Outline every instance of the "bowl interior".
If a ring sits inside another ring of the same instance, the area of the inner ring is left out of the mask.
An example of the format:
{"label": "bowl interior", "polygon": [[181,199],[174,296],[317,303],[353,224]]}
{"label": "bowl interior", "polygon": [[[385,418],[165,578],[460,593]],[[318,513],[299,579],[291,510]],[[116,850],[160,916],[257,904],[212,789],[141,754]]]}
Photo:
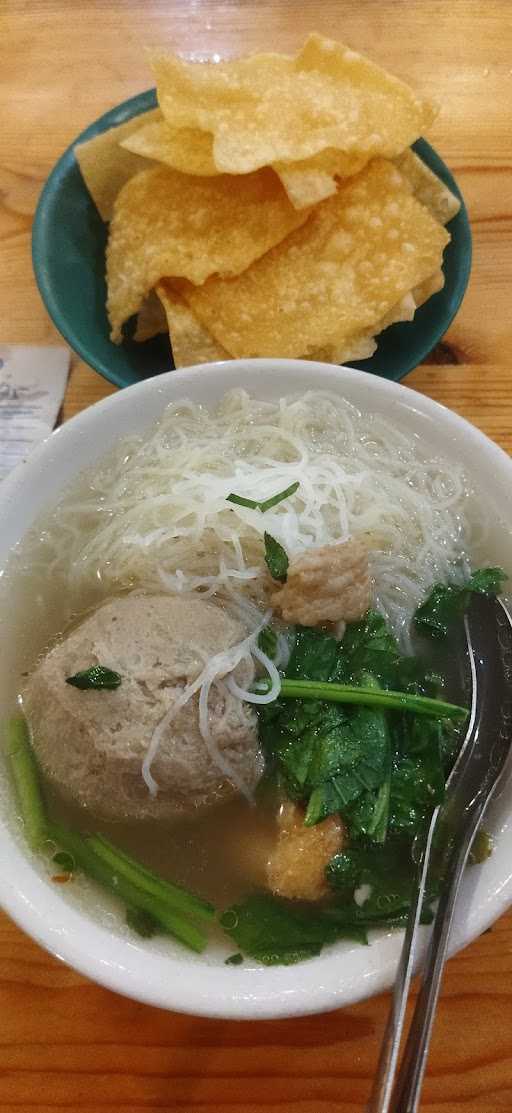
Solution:
{"label": "bowl interior", "polygon": [[[231,948],[220,943],[197,959],[165,939],[138,943],[126,935],[120,922],[105,904],[100,918],[50,884],[43,865],[28,855],[0,782],[0,902],[22,927],[55,954],[101,984],[150,1004],[197,1014],[241,1018],[272,1017],[314,1012],[345,1005],[386,988],[392,980],[401,944],[401,934],[375,935],[369,948],[343,942],[325,950],[320,957],[294,967],[263,968],[248,959],[241,967],[225,967],[224,960]],[[512,461],[477,430],[429,399],[396,384],[349,369],[292,361],[256,360],[207,365],[154,378],[104,400],[60,428],[3,484],[0,496],[0,571],[10,550],[39,515],[58,500],[70,480],[100,459],[118,437],[141,431],[157,419],[166,403],[187,397],[210,405],[231,388],[250,385],[257,398],[275,398],[314,387],[334,391],[364,411],[381,413],[419,439],[431,450],[462,462],[470,475],[478,458],[478,488],[506,522],[512,521]],[[497,835],[495,852],[482,869],[469,870],[465,877],[451,947],[458,948],[487,927],[512,900],[512,831],[509,826],[510,788],[505,787],[485,825]],[[3,590],[0,576],[0,618],[4,635],[0,679],[0,722],[9,699],[18,616],[14,594]],[[491,547],[488,559],[512,569],[512,536],[505,529]]]}
{"label": "bowl interior", "polygon": [[[98,119],[78,136],[56,164],[41,194],[33,226],[33,266],[41,295],[52,320],[74,350],[89,364],[117,386],[127,386],[173,367],[167,335],[160,335],[144,343],[137,343],[130,338],[135,322],[128,323],[125,340],[118,346],[110,341],[106,314],[105,253],[107,230],[86,189],[73,150],[75,145],[156,106],[156,90],[151,89],[115,107]],[[471,264],[471,237],[466,209],[458,187],[447,167],[428,143],[422,139],[414,145],[417,152],[437,175],[462,199],[461,210],[448,226],[452,239],[444,253],[445,287],[417,310],[413,321],[392,325],[380,337],[377,350],[371,358],[352,365],[389,379],[399,380],[423,360],[445,333],[461,302],[468,282]]]}

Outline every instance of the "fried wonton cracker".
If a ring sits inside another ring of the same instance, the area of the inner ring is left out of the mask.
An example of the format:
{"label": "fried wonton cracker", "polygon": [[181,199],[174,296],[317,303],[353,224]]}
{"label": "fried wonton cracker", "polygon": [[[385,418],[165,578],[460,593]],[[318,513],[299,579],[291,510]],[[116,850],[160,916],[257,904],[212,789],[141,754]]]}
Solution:
{"label": "fried wonton cracker", "polygon": [[376,337],[385,329],[393,324],[412,320],[417,306],[413,295],[410,291],[402,297],[399,302],[390,309],[371,331],[355,334],[340,343],[327,344],[324,348],[312,352],[307,358],[340,364],[370,358],[377,349]]}
{"label": "fried wonton cracker", "polygon": [[445,277],[442,269],[438,269],[429,277],[413,289],[412,294],[417,308],[424,304],[429,298],[443,289],[445,282]]}
{"label": "fried wonton cracker", "polygon": [[154,109],[133,118],[76,146],[74,150],[86,186],[102,218],[105,222],[111,219],[115,198],[124,184],[135,174],[148,166],[148,161],[119,146],[122,141],[135,133],[142,127],[161,118],[160,109]]}
{"label": "fried wonton cracker", "polygon": [[417,198],[441,224],[445,225],[459,212],[461,203],[459,199],[423,161],[414,151],[407,149],[394,160],[396,165],[400,171],[409,181]]}
{"label": "fried wonton cracker", "polygon": [[327,148],[335,148],[349,155],[395,156],[417,138],[431,123],[435,116],[435,109],[406,85],[367,59],[339,43],[313,33],[295,58],[276,54],[262,54],[223,63],[190,63],[173,56],[153,58],[153,68],[157,82],[159,102],[167,122],[174,128],[189,127],[211,132],[214,138],[213,155],[215,164],[221,171],[236,174],[247,173],[262,166],[307,159]]}
{"label": "fried wonton cracker", "polygon": [[136,329],[132,339],[138,342],[143,342],[157,335],[168,331],[167,317],[161,301],[154,290],[151,290],[142,305],[137,317]]}
{"label": "fried wonton cracker", "polygon": [[222,346],[234,356],[303,356],[332,344],[338,347],[355,335],[375,332],[379,323],[405,295],[439,269],[449,235],[412,194],[410,185],[390,161],[374,160],[358,175],[341,184],[336,194],[315,208],[304,226],[234,279],[211,278],[200,289],[184,283],[182,292],[194,312]]}
{"label": "fried wonton cracker", "polygon": [[182,173],[199,176],[216,176],[220,173],[213,160],[213,141],[211,133],[194,128],[173,128],[163,120],[158,120],[139,129],[122,141],[122,146],[135,154],[166,164]]}
{"label": "fried wonton cracker", "polygon": [[327,148],[310,158],[290,163],[276,162],[273,168],[279,176],[291,202],[295,208],[300,209],[316,204],[335,193],[337,186],[337,179],[343,179],[354,175],[360,171],[368,161],[368,156],[346,154],[333,148]]}
{"label": "fried wonton cracker", "polygon": [[[195,128],[172,128],[166,121],[160,120],[140,128],[122,142],[122,147],[138,155],[166,164],[183,173],[202,176],[215,176],[220,173],[213,159],[213,134]],[[311,158],[291,163],[280,162],[273,166],[295,208],[301,209],[317,203],[336,192],[336,177],[344,178],[359,172],[369,159],[366,155],[348,155],[333,148],[327,148]]]}
{"label": "fried wonton cracker", "polygon": [[231,358],[227,352],[218,344],[208,331],[195,316],[187,304],[174,289],[171,281],[164,279],[157,287],[157,293],[166,315],[175,367],[179,368]]}
{"label": "fried wonton cracker", "polygon": [[[157,288],[158,295],[166,309],[169,329],[176,337],[173,352],[176,367],[189,366],[195,363],[231,359],[230,354],[220,347],[206,328],[194,315],[184,300],[180,297],[171,280],[164,279]],[[312,351],[304,358],[338,364],[370,358],[376,350],[377,344],[374,335],[370,333],[360,333],[350,337],[339,345],[333,344]],[[413,293],[419,295],[422,290],[426,297],[440,288],[438,275],[443,275],[441,271],[410,293],[406,294],[376,325],[375,336],[391,324],[412,320],[417,306]]]}
{"label": "fried wonton cracker", "polygon": [[167,167],[159,166],[139,173],[126,183],[116,199],[107,248],[107,305],[113,341],[120,342],[122,324],[139,309],[148,292],[165,276],[182,276],[194,283],[202,283],[212,274],[237,275],[309,217],[307,211],[297,211],[290,204],[276,175],[269,169],[239,178],[222,175],[215,178],[201,178],[184,175]]}

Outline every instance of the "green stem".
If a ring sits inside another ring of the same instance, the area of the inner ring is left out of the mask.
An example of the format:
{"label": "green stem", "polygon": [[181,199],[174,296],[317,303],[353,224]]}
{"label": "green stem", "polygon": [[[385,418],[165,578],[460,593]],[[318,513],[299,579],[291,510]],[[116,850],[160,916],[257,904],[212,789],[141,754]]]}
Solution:
{"label": "green stem", "polygon": [[331,682],[325,682],[289,679],[282,679],[280,697],[288,698],[313,699],[339,703],[356,704],[399,710],[441,718],[464,719],[468,713],[467,709],[442,701],[408,693],[347,685]]}
{"label": "green stem", "polygon": [[46,836],[46,816],[40,788],[37,763],[30,743],[28,727],[24,717],[15,717],[8,721],[6,728],[6,751],[16,789],[22,819],[27,840],[33,850],[39,850]]}
{"label": "green stem", "polygon": [[214,906],[184,889],[162,879],[115,846],[101,835],[86,837],[87,844],[102,861],[114,871],[142,891],[162,901],[173,911],[208,921],[214,920],[215,912]]}
{"label": "green stem", "polygon": [[176,914],[158,897],[140,889],[105,862],[91,847],[90,840],[50,822],[47,833],[49,838],[73,855],[76,862],[85,873],[128,905],[148,913],[153,917],[163,931],[176,937],[191,949],[199,953],[204,950],[207,940],[199,929]]}

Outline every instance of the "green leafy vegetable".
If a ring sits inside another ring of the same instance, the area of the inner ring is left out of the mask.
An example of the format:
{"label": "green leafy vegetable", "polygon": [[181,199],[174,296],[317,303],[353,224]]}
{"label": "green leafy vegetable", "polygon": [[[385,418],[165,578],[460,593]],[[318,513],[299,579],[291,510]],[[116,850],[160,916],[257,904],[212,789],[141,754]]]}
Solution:
{"label": "green leafy vegetable", "polygon": [[359,941],[365,941],[365,935],[357,925],[340,926],[320,912],[303,908],[267,894],[259,893],[251,896],[246,900],[229,908],[221,917],[221,925],[242,951],[266,965],[291,964],[319,955],[324,945],[333,942],[340,937],[355,938]]}
{"label": "green leafy vegetable", "polygon": [[76,864],[83,872],[123,901],[128,907],[149,914],[158,925],[160,931],[173,935],[195,952],[203,952],[207,942],[203,932],[181,914],[160,894],[156,895],[142,886],[145,873],[144,867],[140,867],[141,874],[129,879],[122,869],[123,852],[120,852],[115,865],[108,862],[97,854],[94,838],[85,838],[54,823],[48,823],[48,836],[74,857]]}
{"label": "green leafy vegetable", "polygon": [[[341,645],[331,636],[322,631],[299,627],[278,700],[259,709],[260,736],[267,756],[288,796],[306,804],[305,824],[314,825],[332,813],[341,812],[349,824],[350,833],[377,843],[384,843],[391,820],[400,831],[404,825],[404,812],[408,809],[410,827],[417,826],[431,798],[429,794],[434,785],[433,799],[437,799],[439,780],[444,784],[438,744],[431,766],[425,769],[415,765],[418,776],[417,807],[413,805],[396,773],[394,755],[397,744],[391,740],[389,710],[408,713],[399,720],[411,725],[425,716],[466,718],[466,710],[411,691],[397,692],[381,689],[378,680],[362,668],[368,661],[377,666],[381,676],[397,670],[401,661],[395,642],[380,615],[369,614],[364,621],[349,627]],[[337,684],[331,678],[340,675],[358,676],[359,684]]]}
{"label": "green leafy vegetable", "polygon": [[[361,622],[350,624],[341,643],[324,631],[298,628],[278,701],[258,708],[260,736],[275,777],[290,798],[306,804],[305,823],[311,825],[339,811],[349,831],[349,848],[331,860],[326,875],[335,896],[334,903],[324,909],[320,920],[331,921],[342,934],[356,929],[362,936],[372,927],[405,925],[407,919],[415,873],[412,848],[421,837],[434,807],[444,798],[446,776],[459,746],[467,711],[438,698],[443,680],[419,659],[403,657],[382,615],[370,611]],[[244,907],[244,919],[261,926],[261,916]],[[423,910],[423,920],[432,918],[429,903],[436,895],[431,892]],[[359,902],[353,899],[355,891],[361,890]]]}
{"label": "green leafy vegetable", "polygon": [[272,535],[265,531],[264,535],[265,551],[265,561],[273,579],[282,582],[286,582],[288,570],[289,562],[287,554],[285,550],[282,546]]}
{"label": "green leafy vegetable", "polygon": [[378,789],[373,791],[367,790],[346,806],[343,813],[344,819],[349,825],[352,840],[357,837],[362,837],[375,843],[381,844],[385,842],[388,832],[390,812],[391,770],[391,761],[389,757],[388,766],[384,778]]}
{"label": "green leafy vegetable", "polygon": [[301,680],[289,680],[285,678],[282,682],[280,698],[320,700],[337,703],[366,705],[384,709],[394,709],[421,715],[442,718],[465,719],[468,714],[467,708],[413,693],[392,691],[360,685],[347,685],[330,682],[321,682]]}
{"label": "green leafy vegetable", "polygon": [[15,717],[8,721],[5,731],[6,739],[6,752],[15,787],[25,834],[28,842],[33,850],[39,850],[47,837],[47,824],[39,780],[37,763],[30,743],[28,727],[24,717]]}
{"label": "green leafy vegetable", "polygon": [[388,806],[384,799],[379,800],[380,787],[388,781],[390,762],[390,746],[389,731],[385,715],[381,712],[366,708],[359,708],[345,720],[345,729],[338,732],[337,745],[332,745],[328,737],[322,737],[310,771],[310,777],[316,781],[308,803],[305,821],[306,825],[312,825],[334,812],[340,811],[344,813],[350,803],[363,797],[370,801],[367,831],[369,836],[377,835],[379,842],[386,836]]}
{"label": "green leafy vegetable", "polygon": [[276,632],[270,626],[266,626],[260,633],[258,637],[258,646],[270,659],[274,660],[276,656],[278,640]]}
{"label": "green leafy vegetable", "polygon": [[244,960],[243,955],[239,952],[238,952],[231,955],[225,959],[225,965],[231,965],[236,966],[242,964]]}
{"label": "green leafy vegetable", "polygon": [[75,871],[76,865],[73,855],[65,851],[59,851],[53,855],[52,861],[61,867],[66,873],[72,873]]}
{"label": "green leafy vegetable", "polygon": [[87,846],[114,872],[143,891],[161,901],[171,910],[181,914],[208,921],[213,920],[215,913],[214,906],[185,889],[162,879],[100,835],[86,836]]}
{"label": "green leafy vegetable", "polygon": [[226,498],[226,501],[253,509],[258,509],[263,513],[272,508],[296,492],[300,485],[298,480],[284,490],[265,500],[254,500],[232,493]]}
{"label": "green leafy vegetable", "polygon": [[[390,839],[384,847],[355,847],[334,856],[327,869],[327,877],[333,888],[345,896],[345,900],[326,910],[326,915],[337,923],[346,926],[353,923],[369,928],[384,925],[399,925],[406,922],[414,883],[415,869],[409,844]],[[424,923],[431,920],[429,905],[436,895],[431,891],[426,898],[422,919]],[[352,898],[364,886],[368,891],[361,894],[362,900],[358,902]]]}
{"label": "green leafy vegetable", "polygon": [[330,679],[336,664],[338,649],[338,642],[334,637],[314,628],[297,627],[295,633],[295,639],[286,670],[286,678],[322,681],[326,681]]}
{"label": "green leafy vegetable", "polygon": [[[260,736],[268,758],[273,763],[289,797],[307,802],[306,825],[313,825],[331,813],[341,811],[352,801],[368,790],[376,791],[386,777],[389,764],[389,736],[385,718],[381,711],[366,707],[347,708],[319,699],[289,701],[280,699],[259,709]],[[296,648],[290,659],[288,670],[296,671],[300,660],[308,667],[313,665],[311,646],[316,643],[321,646],[321,634],[313,640],[298,630]],[[326,637],[319,658],[319,669],[325,676],[334,659],[335,640]],[[318,681],[320,688],[331,686]],[[299,682],[284,680],[283,685]]]}
{"label": "green leafy vegetable", "polygon": [[445,772],[442,759],[441,747],[442,725],[432,720],[425,722],[413,718],[410,723],[402,722],[394,732],[398,746],[393,765],[390,790],[390,830],[397,834],[414,838],[424,825],[425,819],[438,804],[442,803],[445,793]]}
{"label": "green leafy vegetable", "polygon": [[96,690],[113,690],[118,688],[123,680],[120,674],[102,665],[97,664],[85,670],[80,671],[74,675],[65,679],[67,683],[81,690],[93,689]]}
{"label": "green leafy vegetable", "polygon": [[469,587],[472,592],[479,593],[492,597],[502,592],[507,576],[504,570],[500,567],[484,567],[475,571],[471,576],[469,582]]}
{"label": "green leafy vegetable", "polygon": [[150,938],[156,934],[159,929],[159,925],[156,919],[148,912],[138,908],[128,908],[126,914],[126,923],[134,932],[143,938]]}
{"label": "green leafy vegetable", "polygon": [[486,860],[493,852],[493,839],[484,829],[479,829],[476,834],[471,847],[469,858],[470,864],[480,864]]}
{"label": "green leafy vegetable", "polygon": [[418,608],[414,617],[415,626],[422,632],[438,638],[444,638],[455,621],[463,616],[471,601],[472,594],[477,593],[492,596],[501,593],[506,577],[505,571],[498,567],[490,567],[476,570],[465,585],[443,584],[439,583],[435,584],[426,600]]}
{"label": "green leafy vegetable", "polygon": [[78,868],[128,905],[127,920],[139,934],[147,934],[150,920],[154,928],[173,935],[193,950],[200,952],[206,947],[206,937],[189,918],[211,921],[216,913],[212,905],[184,889],[163,880],[100,836],[83,836],[47,820],[39,784],[38,772],[25,720],[20,717],[9,720],[6,732],[6,752],[12,771],[27,839],[34,850],[38,850],[51,841],[60,848],[52,855],[53,861],[69,874]]}
{"label": "green leafy vegetable", "polygon": [[392,686],[396,681],[397,667],[400,660],[400,655],[397,643],[384,618],[380,613],[369,611],[362,620],[347,625],[345,634],[337,651],[337,664],[330,678],[335,681],[348,683],[357,681],[363,671],[371,673],[382,687]]}
{"label": "green leafy vegetable", "polygon": [[[305,805],[305,825],[314,824],[339,811],[348,829],[349,843],[327,866],[326,876],[333,894],[331,903],[303,922],[307,909],[258,897],[231,909],[230,933],[241,948],[264,962],[292,962],[318,953],[320,946],[332,940],[327,923],[344,935],[356,931],[362,941],[370,928],[404,925],[407,921],[415,877],[415,860],[433,809],[444,800],[446,778],[456,757],[465,729],[467,710],[443,699],[444,679],[419,657],[403,657],[382,615],[370,611],[361,621],[349,625],[341,642],[325,631],[298,627],[278,700],[258,708],[260,738],[267,757],[267,772],[289,797]],[[499,568],[476,571],[462,593],[499,591],[503,579]],[[429,922],[443,865],[440,858],[422,912],[423,922]],[[474,860],[490,852],[485,837],[474,847]],[[461,607],[461,589],[449,588],[449,596],[457,593],[456,609]]]}

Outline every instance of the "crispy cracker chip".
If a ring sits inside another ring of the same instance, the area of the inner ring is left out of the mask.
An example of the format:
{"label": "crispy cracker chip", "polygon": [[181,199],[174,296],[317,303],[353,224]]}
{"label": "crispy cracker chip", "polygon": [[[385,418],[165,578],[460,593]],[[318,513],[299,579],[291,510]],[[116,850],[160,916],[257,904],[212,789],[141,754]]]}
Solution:
{"label": "crispy cracker chip", "polygon": [[418,285],[411,291],[417,308],[423,304],[433,295],[443,289],[445,282],[445,277],[442,269],[438,269],[428,278]]}
{"label": "crispy cracker chip", "polygon": [[213,160],[213,141],[211,133],[194,128],[172,128],[162,119],[139,129],[123,141],[121,146],[134,153],[166,164],[183,173],[200,176],[215,176],[220,173]]}
{"label": "crispy cracker chip", "polygon": [[374,327],[373,331],[364,332],[352,335],[340,344],[335,343],[327,344],[323,349],[319,349],[311,354],[306,358],[315,359],[320,359],[328,362],[339,363],[370,358],[376,350],[377,346],[376,337],[386,328],[395,323],[412,320],[416,309],[416,302],[411,292],[404,295],[384,316]]}
{"label": "crispy cracker chip", "polygon": [[270,168],[238,179],[224,175],[213,178],[192,177],[161,166],[139,173],[127,182],[116,199],[107,248],[107,307],[112,329],[111,339],[120,342],[122,324],[139,309],[147,293],[165,276],[183,276],[195,283],[202,283],[212,274],[237,275],[306,220],[309,213],[296,211],[290,204],[276,175]]}
{"label": "crispy cracker chip", "polygon": [[368,161],[367,155],[350,155],[332,148],[327,148],[311,158],[290,163],[276,162],[273,168],[279,176],[292,204],[299,209],[318,203],[336,192],[338,178],[346,178],[358,173]]}
{"label": "crispy cracker chip", "polygon": [[304,358],[315,361],[339,364],[343,364],[355,360],[361,360],[372,357],[377,347],[375,339],[371,335],[357,334],[339,345],[329,344],[324,347],[310,350]]}
{"label": "crispy cracker chip", "polygon": [[176,368],[221,360],[230,359],[229,355],[215,340],[208,331],[195,316],[187,304],[174,289],[171,281],[164,279],[157,287],[157,293],[166,314],[174,362]]}
{"label": "crispy cracker chip", "polygon": [[443,248],[449,240],[449,235],[413,196],[408,181],[387,160],[374,160],[358,175],[341,184],[337,193],[314,209],[306,224],[234,279],[211,278],[201,289],[183,283],[183,293],[195,313],[223,347],[236,357],[263,356],[300,357],[331,344],[339,346],[355,334],[374,332],[379,322],[410,291],[441,266]]}
{"label": "crispy cracker chip", "polygon": [[151,290],[142,305],[137,317],[137,324],[133,339],[138,342],[143,342],[157,335],[168,331],[167,318],[161,302],[155,291]]}
{"label": "crispy cracker chip", "polygon": [[[140,128],[121,143],[122,147],[138,155],[166,164],[183,173],[201,176],[217,176],[220,172],[213,161],[213,134],[195,128],[172,128],[166,121],[160,120]],[[348,155],[330,147],[311,158],[291,163],[278,163],[273,166],[295,208],[301,209],[317,203],[336,192],[336,177],[347,177],[359,172],[369,159],[364,155]]]}
{"label": "crispy cracker chip", "polygon": [[460,210],[460,201],[432,170],[412,150],[407,149],[394,160],[396,165],[400,171],[409,181],[417,198],[441,224],[446,225]]}
{"label": "crispy cracker chip", "polygon": [[88,190],[102,218],[105,222],[111,219],[115,199],[122,186],[135,174],[148,166],[147,160],[119,147],[122,140],[135,133],[148,122],[157,121],[161,116],[160,109],[155,109],[132,118],[125,123],[100,134],[74,148],[76,158]]}
{"label": "crispy cracker chip", "polygon": [[[234,358],[226,351],[220,347],[206,328],[195,316],[174,287],[172,280],[165,279],[157,286],[157,292],[166,311],[169,329],[173,336],[173,354],[176,367]],[[376,337],[370,333],[360,333],[350,337],[339,345],[333,344],[310,351],[305,358],[317,361],[339,363],[370,358],[377,349]],[[376,326],[375,335],[394,323],[412,320],[416,309],[416,302],[412,293],[407,293]],[[431,292],[435,292],[434,281],[438,282],[438,273],[415,289],[414,293],[432,287]]]}
{"label": "crispy cracker chip", "polygon": [[190,127],[212,132],[214,137],[214,162],[221,171],[232,173],[247,173],[262,166],[308,158],[327,148],[334,147],[348,154],[382,155],[393,156],[410,144],[429,126],[435,115],[435,109],[406,85],[367,59],[336,42],[313,33],[296,58],[275,54],[262,54],[219,64],[186,62],[174,56],[153,58],[153,68],[157,81],[159,102],[166,120],[173,127]]}

